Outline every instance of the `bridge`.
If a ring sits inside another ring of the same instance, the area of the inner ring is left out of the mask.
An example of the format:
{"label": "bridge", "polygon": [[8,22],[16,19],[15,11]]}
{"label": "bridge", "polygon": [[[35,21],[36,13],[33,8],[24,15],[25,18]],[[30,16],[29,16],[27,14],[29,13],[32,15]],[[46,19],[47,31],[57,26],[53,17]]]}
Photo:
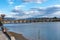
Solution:
{"label": "bridge", "polygon": [[4,20],[3,23],[9,23],[7,24],[12,23],[27,23],[38,22],[60,22],[60,18],[54,19],[56,18],[41,18],[39,19],[40,18],[37,19],[25,20],[26,19],[22,20]]}

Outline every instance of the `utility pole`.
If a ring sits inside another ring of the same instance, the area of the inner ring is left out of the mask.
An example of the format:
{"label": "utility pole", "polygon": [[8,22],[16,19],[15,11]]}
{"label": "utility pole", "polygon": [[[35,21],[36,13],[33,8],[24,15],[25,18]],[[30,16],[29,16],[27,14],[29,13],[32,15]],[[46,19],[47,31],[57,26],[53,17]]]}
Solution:
{"label": "utility pole", "polygon": [[38,29],[38,40],[40,40],[40,29]]}

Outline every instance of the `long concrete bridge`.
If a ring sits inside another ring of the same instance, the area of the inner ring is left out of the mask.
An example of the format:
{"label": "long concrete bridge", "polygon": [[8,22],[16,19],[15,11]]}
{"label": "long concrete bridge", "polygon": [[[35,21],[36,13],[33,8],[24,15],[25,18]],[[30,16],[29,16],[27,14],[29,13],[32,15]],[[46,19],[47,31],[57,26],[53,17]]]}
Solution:
{"label": "long concrete bridge", "polygon": [[3,23],[27,23],[32,22],[34,21],[28,20],[4,20]]}
{"label": "long concrete bridge", "polygon": [[41,19],[37,19],[27,20],[4,20],[3,23],[27,23],[38,22],[60,22],[60,18],[54,19],[56,18],[39,18]]}

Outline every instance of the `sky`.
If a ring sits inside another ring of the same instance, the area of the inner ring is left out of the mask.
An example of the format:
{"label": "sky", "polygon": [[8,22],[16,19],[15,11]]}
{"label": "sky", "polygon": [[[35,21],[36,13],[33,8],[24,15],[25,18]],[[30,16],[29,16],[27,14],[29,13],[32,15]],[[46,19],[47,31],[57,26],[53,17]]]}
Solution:
{"label": "sky", "polygon": [[[38,11],[35,10],[35,15],[33,11],[34,9],[32,8],[44,9],[51,6],[56,6],[56,5],[60,7],[60,0],[0,0],[0,14],[5,14],[7,18],[8,17],[13,17],[20,18],[24,18],[37,17],[41,17],[43,15],[44,16],[48,16],[45,14],[45,15],[43,14],[45,13],[41,12],[42,14],[38,13],[40,12]],[[60,13],[60,12],[59,11],[59,13]],[[57,14],[57,16],[58,16],[58,15]],[[60,16],[60,15],[59,14],[59,16]]]}

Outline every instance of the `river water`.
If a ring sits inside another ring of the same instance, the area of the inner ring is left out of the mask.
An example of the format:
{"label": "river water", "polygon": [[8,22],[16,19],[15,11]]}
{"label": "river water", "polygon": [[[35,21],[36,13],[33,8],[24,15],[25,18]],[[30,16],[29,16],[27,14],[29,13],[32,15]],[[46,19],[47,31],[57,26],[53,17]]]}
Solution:
{"label": "river water", "polygon": [[9,29],[9,31],[15,32],[20,34],[24,34],[22,35],[29,40],[60,40],[60,22],[41,22],[39,23],[26,23],[14,24],[5,24],[3,25]]}

